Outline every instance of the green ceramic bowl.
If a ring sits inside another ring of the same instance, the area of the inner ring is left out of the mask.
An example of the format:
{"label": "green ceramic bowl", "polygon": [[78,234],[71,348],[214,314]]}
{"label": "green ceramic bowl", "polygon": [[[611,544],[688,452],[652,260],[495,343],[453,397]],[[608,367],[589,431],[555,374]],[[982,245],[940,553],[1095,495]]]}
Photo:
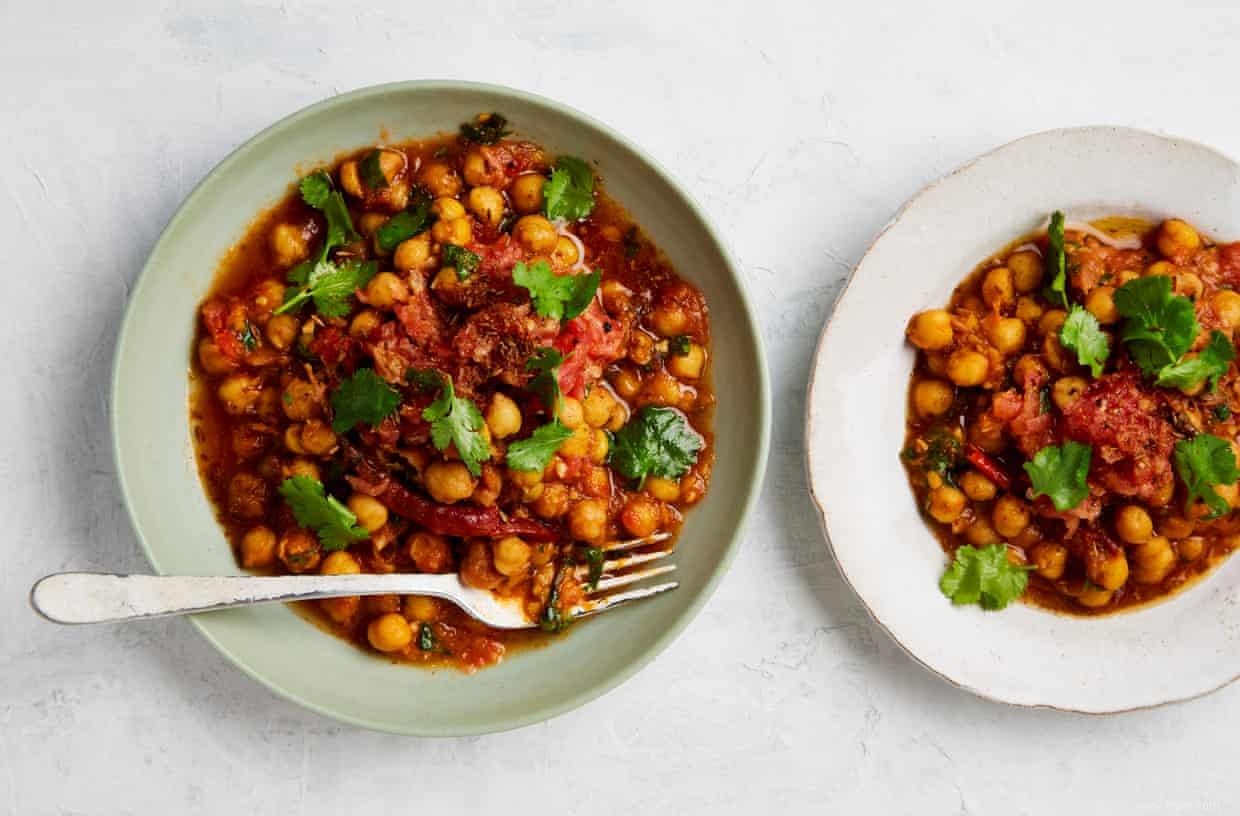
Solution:
{"label": "green ceramic bowl", "polygon": [[763,473],[769,437],[769,389],[759,331],[732,259],[688,194],[639,149],[596,121],[555,102],[502,87],[427,80],[378,86],[337,96],[288,117],[248,141],[211,172],[174,215],[151,254],[133,292],[118,340],[113,371],[113,432],[118,472],[135,530],[152,565],[160,573],[194,575],[234,574],[239,571],[206,499],[196,471],[187,418],[187,370],[197,305],[207,292],[219,260],[259,212],[277,202],[305,169],[378,139],[382,127],[393,142],[452,130],[479,111],[501,110],[514,124],[517,134],[559,151],[596,160],[609,188],[688,279],[705,293],[712,315],[717,413],[717,462],[709,495],[690,516],[675,556],[681,589],[584,622],[545,648],[515,653],[498,666],[469,677],[450,669],[432,672],[386,662],[324,633],[282,605],[197,615],[193,622],[212,644],[244,671],[280,695],[323,714],[364,727],[417,735],[469,735],[520,727],[570,710],[616,686],[654,657],[694,616],[728,567]]}

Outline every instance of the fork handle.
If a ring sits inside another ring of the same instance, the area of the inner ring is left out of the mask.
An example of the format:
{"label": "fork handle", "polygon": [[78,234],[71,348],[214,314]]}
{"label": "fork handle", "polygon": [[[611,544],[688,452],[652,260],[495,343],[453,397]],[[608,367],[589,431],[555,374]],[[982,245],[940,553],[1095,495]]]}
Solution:
{"label": "fork handle", "polygon": [[459,585],[456,574],[385,574],[286,576],[162,576],[67,572],[45,576],[32,587],[30,598],[33,609],[50,621],[62,624],[77,624],[126,621],[217,610],[246,605],[357,595],[416,594],[450,597],[451,588]]}

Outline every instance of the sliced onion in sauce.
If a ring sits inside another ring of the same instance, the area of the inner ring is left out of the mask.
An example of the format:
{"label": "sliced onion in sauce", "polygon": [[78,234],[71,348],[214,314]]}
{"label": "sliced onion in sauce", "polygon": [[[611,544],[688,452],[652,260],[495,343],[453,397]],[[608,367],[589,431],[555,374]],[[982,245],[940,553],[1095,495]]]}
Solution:
{"label": "sliced onion in sauce", "polygon": [[1065,231],[1075,231],[1090,235],[1102,243],[1113,248],[1127,250],[1140,249],[1142,244],[1139,236],[1130,234],[1123,237],[1117,237],[1109,234],[1085,222],[1070,221],[1064,224]]}

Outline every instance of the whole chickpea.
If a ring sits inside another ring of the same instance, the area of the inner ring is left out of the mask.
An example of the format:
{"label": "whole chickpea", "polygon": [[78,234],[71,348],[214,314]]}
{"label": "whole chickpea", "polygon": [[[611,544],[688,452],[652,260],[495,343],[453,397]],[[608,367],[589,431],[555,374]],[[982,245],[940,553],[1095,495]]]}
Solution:
{"label": "whole chickpea", "polygon": [[431,238],[439,244],[455,244],[462,247],[472,241],[472,227],[467,216],[454,219],[437,221],[431,228]]}
{"label": "whole chickpea", "polygon": [[983,279],[981,290],[983,299],[988,307],[994,309],[1003,307],[1013,302],[1014,296],[1014,287],[1012,271],[1006,267],[997,267],[988,271]]}
{"label": "whole chickpea", "polygon": [[464,217],[466,213],[465,207],[457,198],[445,196],[435,199],[431,206],[431,210],[437,219],[447,221],[453,220]]}
{"label": "whole chickpea", "polygon": [[388,523],[389,513],[387,507],[374,497],[356,492],[351,494],[347,502],[348,509],[354,513],[359,524],[369,532],[374,533]]}
{"label": "whole chickpea", "polygon": [[706,361],[706,354],[704,348],[696,343],[690,343],[687,351],[683,354],[673,354],[667,360],[666,367],[671,374],[683,380],[696,380],[701,377]]}
{"label": "whole chickpea", "polygon": [[223,354],[215,341],[209,338],[205,338],[198,344],[198,359],[203,370],[208,374],[215,375],[224,374],[237,368],[238,364]]}
{"label": "whole chickpea", "polygon": [[917,347],[926,350],[938,350],[946,348],[952,344],[953,340],[952,318],[947,311],[942,309],[933,309],[919,313],[913,317],[907,330],[908,339]]}
{"label": "whole chickpea", "polygon": [[1088,384],[1086,380],[1080,377],[1072,376],[1068,376],[1057,379],[1052,389],[1052,401],[1061,411],[1066,410],[1078,400]]}
{"label": "whole chickpea", "polygon": [[544,216],[531,214],[521,217],[514,226],[513,233],[518,242],[528,250],[532,252],[551,252],[554,248],[559,235],[554,226]]}
{"label": "whole chickpea", "polygon": [[1045,312],[1039,320],[1039,332],[1045,336],[1055,336],[1057,337],[1066,319],[1067,313],[1061,309],[1053,309]]}
{"label": "whole chickpea", "polygon": [[321,456],[327,454],[335,449],[337,445],[337,438],[329,423],[314,418],[306,421],[301,430],[300,439],[301,448],[304,453]]}
{"label": "whole chickpea", "polygon": [[277,538],[275,532],[271,528],[264,525],[258,525],[247,530],[240,543],[241,566],[248,569],[264,568],[272,565],[276,558]]}
{"label": "whole chickpea", "polygon": [[1222,289],[1215,292],[1210,299],[1215,312],[1226,326],[1233,329],[1240,326],[1240,293],[1230,290]]}
{"label": "whole chickpea", "polygon": [[386,653],[401,651],[408,647],[413,639],[412,629],[409,623],[401,614],[393,612],[381,615],[372,620],[367,627],[367,636],[370,643],[376,650]]}
{"label": "whole chickpea", "polygon": [[451,504],[468,498],[474,491],[476,483],[466,466],[460,462],[434,462],[427,467],[424,476],[425,485],[432,498],[439,502]]}
{"label": "whole chickpea", "polygon": [[933,518],[943,523],[950,523],[958,518],[962,513],[967,503],[964,493],[958,489],[949,485],[943,485],[932,490],[929,496],[928,511]]}
{"label": "whole chickpea", "polygon": [[988,478],[975,470],[968,470],[960,476],[959,483],[962,490],[969,499],[980,502],[992,500],[996,496],[997,486]]}
{"label": "whole chickpea", "polygon": [[1175,565],[1176,557],[1168,539],[1160,534],[1130,548],[1134,561],[1133,579],[1138,583],[1149,584],[1161,583],[1167,576]]}
{"label": "whole chickpea", "polygon": [[420,271],[428,266],[430,259],[431,245],[429,236],[422,234],[406,240],[397,246],[393,258],[393,265],[399,270],[407,272],[414,271]]}
{"label": "whole chickpea", "polygon": [[980,352],[964,349],[958,349],[949,356],[947,363],[947,374],[950,380],[958,386],[967,387],[981,385],[986,379],[989,372],[989,362],[986,356]]}
{"label": "whole chickpea", "polygon": [[1023,294],[1033,292],[1041,286],[1044,272],[1042,258],[1032,251],[1020,251],[1012,254],[1007,260],[1007,266],[1012,272],[1015,289]]}
{"label": "whole chickpea", "polygon": [[370,280],[365,289],[366,299],[370,306],[377,308],[389,308],[399,302],[406,302],[410,295],[408,284],[393,272],[382,272],[377,274]]}
{"label": "whole chickpea", "polygon": [[447,162],[439,161],[433,161],[426,164],[419,173],[419,180],[434,197],[453,197],[460,193],[463,185],[460,177],[455,170]]}
{"label": "whole chickpea", "polygon": [[570,534],[578,541],[592,542],[601,539],[605,535],[607,520],[607,501],[600,499],[585,499],[574,504],[569,512],[569,526]]}
{"label": "whole chickpea", "polygon": [[1179,261],[1184,259],[1190,254],[1200,248],[1201,244],[1200,236],[1192,226],[1179,219],[1169,219],[1164,221],[1159,231],[1156,242],[1159,250],[1166,257]]}
{"label": "whole chickpea", "polygon": [[1143,508],[1137,505],[1125,505],[1116,512],[1114,521],[1117,535],[1125,542],[1132,544],[1141,544],[1149,541],[1153,534],[1153,522],[1148,512]]}
{"label": "whole chickpea", "polygon": [[359,339],[366,339],[381,324],[383,319],[375,309],[364,309],[354,316],[349,327],[349,336]]}
{"label": "whole chickpea", "polygon": [[265,333],[272,346],[281,351],[286,351],[291,348],[298,334],[299,326],[297,318],[289,314],[272,315],[265,328]]}
{"label": "whole chickpea", "polygon": [[605,426],[610,418],[613,407],[615,403],[615,399],[606,387],[599,383],[589,390],[582,402],[583,416],[584,420],[590,427],[601,428]]}
{"label": "whole chickpea", "polygon": [[496,541],[493,547],[493,560],[495,569],[503,575],[509,577],[517,575],[527,570],[530,563],[532,551],[530,545],[520,538],[515,536],[507,536]]}
{"label": "whole chickpea", "polygon": [[621,523],[628,533],[635,537],[644,537],[653,533],[658,527],[661,515],[659,503],[653,499],[639,495],[635,495],[628,501],[621,513]]}
{"label": "whole chickpea", "polygon": [[494,188],[486,186],[480,186],[470,189],[468,196],[469,210],[483,223],[495,226],[503,219],[505,204],[502,194]]}
{"label": "whole chickpea", "polygon": [[914,408],[919,415],[926,418],[941,416],[949,410],[954,400],[954,388],[949,384],[939,379],[921,379],[915,384],[913,390],[913,402]]}
{"label": "whole chickpea", "polygon": [[321,556],[321,547],[318,538],[310,531],[300,528],[293,528],[280,536],[277,546],[277,555],[288,571],[295,573],[302,573],[314,570],[318,566]]}
{"label": "whole chickpea", "polygon": [[1018,318],[1014,317],[1005,318],[991,315],[982,322],[988,340],[1001,354],[1008,356],[1019,352],[1025,343],[1026,335],[1026,327],[1024,322]]}
{"label": "whole chickpea", "polygon": [[221,403],[228,413],[234,415],[240,415],[251,411],[261,394],[262,390],[262,380],[259,376],[244,374],[235,374],[225,379],[220,385],[217,392]]}
{"label": "whole chickpea", "polygon": [[508,190],[514,208],[518,213],[527,214],[539,212],[543,206],[543,190],[546,180],[543,176],[535,173],[528,173],[519,176],[513,181]]}
{"label": "whole chickpea", "polygon": [[1115,288],[1110,286],[1099,286],[1090,291],[1085,300],[1085,308],[1097,319],[1099,323],[1105,325],[1117,322],[1121,318],[1113,299]]}
{"label": "whole chickpea", "polygon": [[305,259],[309,253],[308,244],[302,228],[296,225],[285,223],[279,223],[271,231],[269,241],[274,260],[277,266],[284,268],[288,268]]}
{"label": "whole chickpea", "polygon": [[1006,538],[1014,538],[1024,531],[1030,520],[1030,513],[1026,504],[1017,497],[1010,495],[1003,495],[996,500],[992,511],[992,525],[999,534]]}
{"label": "whole chickpea", "polygon": [[1056,580],[1062,577],[1066,566],[1068,553],[1065,547],[1059,544],[1045,542],[1032,547],[1032,562],[1040,575],[1049,580]]}
{"label": "whole chickpea", "polygon": [[514,400],[500,392],[496,392],[493,396],[487,409],[485,419],[493,437],[499,439],[505,438],[519,432],[522,424],[522,413]]}

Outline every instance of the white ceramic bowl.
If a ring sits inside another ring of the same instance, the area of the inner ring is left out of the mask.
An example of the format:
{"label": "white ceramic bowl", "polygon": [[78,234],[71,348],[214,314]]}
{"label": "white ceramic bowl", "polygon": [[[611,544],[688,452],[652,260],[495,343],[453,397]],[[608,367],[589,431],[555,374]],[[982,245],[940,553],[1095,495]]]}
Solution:
{"label": "white ceramic bowl", "polygon": [[1176,214],[1218,240],[1240,239],[1240,165],[1214,150],[1192,142],[1124,128],[1090,127],[1037,133],[990,152],[927,188],[910,201],[864,255],[824,330],[813,370],[807,417],[808,465],[812,491],[840,570],[875,618],[910,655],[944,679],[983,696],[1008,703],[1096,713],[1116,712],[1190,698],[1216,689],[1240,676],[1240,558],[1232,558],[1200,582],[1168,600],[1133,612],[1094,618],[1061,617],[1020,603],[998,613],[952,606],[937,587],[947,560],[920,516],[898,456],[904,437],[906,390],[914,355],[902,338],[908,318],[917,311],[946,304],[954,287],[981,261],[1013,239],[1038,228],[1052,210],[1061,209],[1075,221],[1110,214],[1132,214],[1157,219]]}

